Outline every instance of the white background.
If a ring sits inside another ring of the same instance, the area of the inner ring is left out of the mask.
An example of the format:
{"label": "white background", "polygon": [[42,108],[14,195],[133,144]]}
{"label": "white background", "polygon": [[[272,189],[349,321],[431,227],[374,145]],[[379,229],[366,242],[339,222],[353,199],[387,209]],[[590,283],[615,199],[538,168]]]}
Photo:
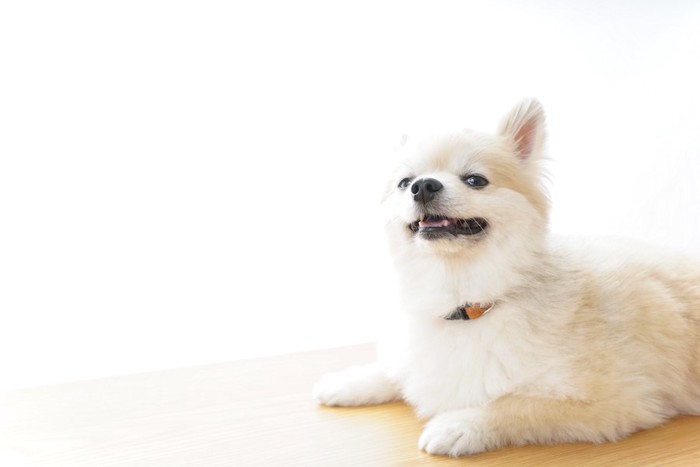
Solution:
{"label": "white background", "polygon": [[693,1],[505,1],[461,2],[141,1],[3,2],[0,7],[0,388],[10,388],[182,366],[369,341],[378,337],[375,322],[393,303],[392,276],[385,254],[378,202],[388,157],[401,134],[414,128],[469,126],[489,132],[520,97],[536,96],[546,105],[549,121],[554,230],[566,233],[620,234],[645,239],[700,253],[700,91],[700,3]]}

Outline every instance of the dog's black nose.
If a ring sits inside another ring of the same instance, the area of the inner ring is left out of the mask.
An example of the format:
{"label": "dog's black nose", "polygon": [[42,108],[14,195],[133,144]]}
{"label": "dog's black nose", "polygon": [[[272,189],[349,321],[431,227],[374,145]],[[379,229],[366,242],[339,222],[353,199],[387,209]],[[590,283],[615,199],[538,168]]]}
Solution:
{"label": "dog's black nose", "polygon": [[411,191],[413,194],[414,201],[420,202],[424,204],[434,199],[436,193],[443,189],[443,184],[434,178],[423,178],[414,182],[411,187]]}

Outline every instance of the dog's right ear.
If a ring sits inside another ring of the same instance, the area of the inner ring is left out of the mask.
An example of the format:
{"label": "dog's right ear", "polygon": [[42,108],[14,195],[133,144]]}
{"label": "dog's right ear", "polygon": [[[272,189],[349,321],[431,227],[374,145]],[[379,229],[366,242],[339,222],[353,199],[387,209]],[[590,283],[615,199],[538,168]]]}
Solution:
{"label": "dog's right ear", "polygon": [[399,149],[406,145],[407,142],[409,137],[408,136],[408,135],[404,133],[404,135],[403,133],[395,146],[395,149]]}
{"label": "dog's right ear", "polygon": [[526,99],[517,104],[503,121],[500,127],[499,133],[512,141],[517,155],[521,160],[526,160],[536,158],[541,153],[545,138],[545,116],[542,104],[537,99]]}

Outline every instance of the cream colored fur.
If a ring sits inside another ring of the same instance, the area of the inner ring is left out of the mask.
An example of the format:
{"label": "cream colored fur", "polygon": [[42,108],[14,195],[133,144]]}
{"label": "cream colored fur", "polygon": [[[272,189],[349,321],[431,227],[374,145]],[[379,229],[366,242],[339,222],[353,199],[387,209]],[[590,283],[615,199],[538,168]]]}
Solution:
{"label": "cream colored fur", "polygon": [[[399,277],[404,344],[388,359],[324,376],[314,387],[314,395],[322,404],[348,406],[380,403],[398,399],[406,399],[420,417],[430,418],[418,444],[429,453],[457,456],[528,443],[601,442],[615,440],[641,429],[653,427],[678,414],[700,414],[700,266],[687,260],[623,241],[552,238],[547,232],[548,200],[542,185],[541,163],[544,140],[544,113],[539,102],[523,101],[509,114],[496,135],[461,131],[405,143],[399,151],[401,157],[383,200],[391,249]],[[417,219],[418,211],[410,190],[397,187],[403,178],[433,177],[443,183],[439,207],[446,216],[458,218],[483,217],[490,223],[484,235],[427,240],[415,234],[406,226]],[[441,316],[467,302],[496,302],[494,310],[474,321],[447,321]],[[477,173],[491,182],[481,190],[466,186],[462,176]]]}

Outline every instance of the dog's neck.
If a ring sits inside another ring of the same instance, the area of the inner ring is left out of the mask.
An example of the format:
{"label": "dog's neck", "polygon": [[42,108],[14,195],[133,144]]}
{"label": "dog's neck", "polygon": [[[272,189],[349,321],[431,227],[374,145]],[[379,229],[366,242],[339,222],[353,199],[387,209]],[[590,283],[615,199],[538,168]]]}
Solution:
{"label": "dog's neck", "polygon": [[494,304],[528,286],[546,265],[543,244],[531,240],[526,244],[512,244],[507,247],[488,246],[472,258],[448,257],[426,253],[398,259],[399,284],[403,290],[404,308],[417,313],[444,316],[470,303]]}

